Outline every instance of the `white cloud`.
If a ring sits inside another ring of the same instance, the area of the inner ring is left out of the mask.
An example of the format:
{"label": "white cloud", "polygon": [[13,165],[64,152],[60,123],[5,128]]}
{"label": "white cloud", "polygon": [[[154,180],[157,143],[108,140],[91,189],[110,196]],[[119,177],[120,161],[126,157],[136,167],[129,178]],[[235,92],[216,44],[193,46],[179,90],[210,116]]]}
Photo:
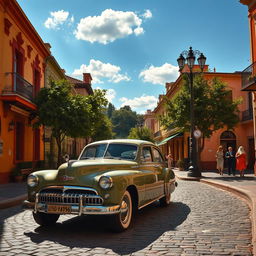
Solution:
{"label": "white cloud", "polygon": [[113,100],[116,96],[116,91],[113,89],[108,89],[106,93],[106,97],[110,103],[111,102],[113,101]]}
{"label": "white cloud", "polygon": [[165,63],[165,64],[159,67],[155,67],[152,65],[147,69],[140,72],[139,77],[145,82],[147,82],[155,84],[159,84],[163,85],[167,82],[173,81],[176,80],[179,75],[179,68],[168,63]]}
{"label": "white cloud", "polygon": [[125,97],[123,97],[119,99],[122,103],[121,107],[126,106],[124,105],[129,105],[131,108],[136,110],[137,109],[143,108],[144,110],[142,111],[145,111],[147,109],[153,109],[156,107],[158,99],[154,96],[147,95],[143,95],[140,97],[136,97],[132,99],[129,99]]}
{"label": "white cloud", "polygon": [[98,60],[91,59],[89,65],[82,64],[79,69],[75,69],[72,75],[77,76],[82,76],[83,73],[90,73],[93,79],[92,81],[94,84],[97,83],[103,83],[102,79],[106,78],[108,82],[118,83],[122,81],[130,81],[130,77],[129,77],[125,74],[121,74],[121,68],[118,66],[108,63],[104,63]]}
{"label": "white cloud", "polygon": [[136,27],[138,28],[134,29],[134,32],[136,36],[137,36],[144,33],[144,29],[141,27]]}
{"label": "white cloud", "polygon": [[[112,103],[113,100],[116,96],[116,91],[113,89],[107,89],[106,92],[106,96],[104,97],[106,97],[108,101]],[[96,87],[96,89],[103,90],[101,87]]]}
{"label": "white cloud", "polygon": [[104,44],[114,41],[119,38],[123,38],[134,33],[137,35],[142,34],[144,30],[141,26],[142,20],[136,13],[129,11],[123,12],[125,11],[116,11],[111,9],[107,9],[102,12],[100,16],[89,16],[81,19],[74,33],[77,39],[82,40],[88,41],[92,43],[97,42]]}
{"label": "white cloud", "polygon": [[69,15],[69,12],[62,10],[61,10],[54,12],[50,12],[51,17],[48,17],[44,24],[46,28],[51,29],[58,29],[60,25],[64,24],[67,20],[68,22],[69,20],[69,24],[72,24],[74,22],[74,18],[73,16],[68,20]]}
{"label": "white cloud", "polygon": [[152,12],[150,10],[146,10],[144,14],[142,16],[146,19],[152,18]]}

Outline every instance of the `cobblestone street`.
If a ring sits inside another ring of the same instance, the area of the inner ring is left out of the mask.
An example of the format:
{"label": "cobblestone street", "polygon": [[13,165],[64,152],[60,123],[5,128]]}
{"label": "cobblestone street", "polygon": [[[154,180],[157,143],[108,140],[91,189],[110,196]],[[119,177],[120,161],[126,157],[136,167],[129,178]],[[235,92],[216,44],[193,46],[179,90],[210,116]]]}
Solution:
{"label": "cobblestone street", "polygon": [[41,255],[115,255],[221,255],[251,255],[251,225],[249,215],[249,209],[245,202],[229,193],[198,182],[179,181],[179,185],[173,196],[173,203],[168,208],[162,208],[156,203],[140,211],[136,217],[132,228],[124,233],[111,233],[107,228],[106,218],[100,217],[81,217],[65,216],[60,218],[56,226],[47,229],[40,227],[34,222],[31,211],[22,211],[19,206],[0,211],[0,234],[1,238],[0,255]]}

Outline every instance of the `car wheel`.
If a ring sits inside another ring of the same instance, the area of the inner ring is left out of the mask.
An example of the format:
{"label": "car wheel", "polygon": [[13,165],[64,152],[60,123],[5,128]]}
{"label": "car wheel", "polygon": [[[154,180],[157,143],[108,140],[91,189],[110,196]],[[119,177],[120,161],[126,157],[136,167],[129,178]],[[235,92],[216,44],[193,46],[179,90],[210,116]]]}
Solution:
{"label": "car wheel", "polygon": [[56,223],[59,217],[59,215],[57,214],[49,214],[40,212],[34,213],[33,211],[33,215],[34,219],[38,225],[39,224],[41,226],[48,226],[52,225]]}
{"label": "car wheel", "polygon": [[168,206],[171,202],[171,193],[170,184],[168,183],[165,188],[165,196],[163,197],[159,200],[160,202],[160,206],[164,206],[162,207]]}
{"label": "car wheel", "polygon": [[130,193],[127,191],[125,191],[121,201],[121,206],[120,213],[111,216],[112,219],[111,228],[113,231],[120,232],[125,230],[128,229],[131,223],[132,217],[133,208],[132,205],[132,199]]}

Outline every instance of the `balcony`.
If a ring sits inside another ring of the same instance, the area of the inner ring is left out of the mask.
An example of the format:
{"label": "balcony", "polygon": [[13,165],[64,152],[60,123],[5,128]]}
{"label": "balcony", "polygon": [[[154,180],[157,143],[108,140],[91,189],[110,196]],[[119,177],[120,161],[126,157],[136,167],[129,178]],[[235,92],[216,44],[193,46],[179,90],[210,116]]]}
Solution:
{"label": "balcony", "polygon": [[5,86],[0,96],[0,99],[7,103],[11,103],[19,107],[23,108],[27,110],[34,110],[36,109],[36,105],[32,102],[35,94],[35,88],[31,84],[18,74],[13,72],[9,72],[4,74],[4,84]]}
{"label": "balcony", "polygon": [[242,121],[246,121],[253,120],[253,113],[252,109],[248,109],[246,110],[241,112],[242,115],[241,120]]}
{"label": "balcony", "polygon": [[242,76],[242,90],[245,91],[256,91],[256,62],[255,62],[252,64],[244,70],[243,69]]}

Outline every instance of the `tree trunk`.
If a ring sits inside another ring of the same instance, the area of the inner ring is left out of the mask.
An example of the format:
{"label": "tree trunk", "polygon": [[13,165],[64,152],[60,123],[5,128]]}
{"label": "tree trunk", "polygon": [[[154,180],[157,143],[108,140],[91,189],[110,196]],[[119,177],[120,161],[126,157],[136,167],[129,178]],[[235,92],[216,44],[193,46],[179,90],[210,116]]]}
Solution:
{"label": "tree trunk", "polygon": [[61,138],[62,137],[59,136],[55,137],[57,145],[58,151],[57,157],[58,155],[57,162],[57,168],[61,165],[63,161],[62,160],[62,148],[61,141],[62,143]]}

